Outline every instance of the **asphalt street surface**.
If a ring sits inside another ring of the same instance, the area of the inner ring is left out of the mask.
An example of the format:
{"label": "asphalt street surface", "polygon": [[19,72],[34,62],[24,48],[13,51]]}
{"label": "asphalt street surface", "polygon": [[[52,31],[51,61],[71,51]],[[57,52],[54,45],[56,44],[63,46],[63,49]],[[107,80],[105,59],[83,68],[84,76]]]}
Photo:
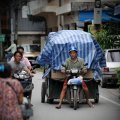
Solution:
{"label": "asphalt street surface", "polygon": [[34,88],[32,96],[32,101],[34,114],[33,117],[30,118],[30,120],[81,120],[79,119],[84,120],[120,120],[120,99],[118,99],[118,88],[104,88],[99,87],[100,93],[100,99],[98,104],[96,104],[92,103],[96,106],[94,108],[90,108],[87,104],[82,104],[81,103],[80,108],[76,109],[78,110],[72,110],[74,109],[70,108],[69,104],[65,103],[64,102],[61,109],[56,109],[55,106],[58,102],[58,101],[52,104],[45,103],[41,103],[41,83],[45,80],[42,80],[42,72],[38,72],[38,70],[33,78]]}

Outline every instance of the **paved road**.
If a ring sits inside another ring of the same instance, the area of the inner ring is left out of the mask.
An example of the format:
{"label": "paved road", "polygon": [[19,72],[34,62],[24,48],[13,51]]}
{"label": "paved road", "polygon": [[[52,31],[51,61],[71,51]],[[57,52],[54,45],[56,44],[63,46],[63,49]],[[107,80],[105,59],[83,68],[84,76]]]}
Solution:
{"label": "paved road", "polygon": [[40,72],[37,72],[33,80],[35,87],[33,91],[32,101],[34,113],[34,116],[29,119],[32,120],[81,120],[102,120],[120,120],[120,102],[118,98],[118,93],[117,89],[101,89],[100,87],[100,100],[99,104],[95,104],[95,108],[89,108],[87,104],[81,104],[81,106],[79,109],[75,110],[69,107],[69,104],[63,104],[62,108],[58,110],[59,109],[55,109],[55,106],[56,104],[41,103],[41,96],[40,98],[41,92],[41,85],[42,81],[41,76],[42,76]]}

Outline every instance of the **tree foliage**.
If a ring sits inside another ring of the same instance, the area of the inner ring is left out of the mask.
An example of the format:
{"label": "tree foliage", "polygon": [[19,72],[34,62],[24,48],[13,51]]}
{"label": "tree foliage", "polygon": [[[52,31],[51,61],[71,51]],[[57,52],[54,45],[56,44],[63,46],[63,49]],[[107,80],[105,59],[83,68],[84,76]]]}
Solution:
{"label": "tree foliage", "polygon": [[103,25],[102,24],[100,31],[96,32],[95,35],[96,38],[99,43],[103,49],[109,49],[116,48],[120,48],[120,26],[118,22],[118,24],[116,23],[108,23]]}

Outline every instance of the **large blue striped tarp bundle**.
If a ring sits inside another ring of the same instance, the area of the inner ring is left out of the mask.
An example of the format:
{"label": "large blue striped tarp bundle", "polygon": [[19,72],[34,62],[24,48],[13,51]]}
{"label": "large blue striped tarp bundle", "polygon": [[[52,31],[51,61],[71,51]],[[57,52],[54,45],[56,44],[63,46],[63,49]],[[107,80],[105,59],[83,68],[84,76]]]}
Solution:
{"label": "large blue striped tarp bundle", "polygon": [[94,69],[96,70],[101,68],[99,67],[104,67],[105,65],[105,61],[104,54],[102,50],[96,40],[92,37],[90,33],[82,31],[83,30],[60,30],[62,31],[54,32],[49,33],[47,42],[42,51],[38,57],[37,60],[38,62],[41,66],[50,65],[52,69],[59,70],[60,70],[61,66],[61,64],[65,62],[65,61],[69,56],[69,50],[70,46],[75,46],[78,50],[78,56],[84,59],[86,64],[87,62],[88,64],[88,68]]}

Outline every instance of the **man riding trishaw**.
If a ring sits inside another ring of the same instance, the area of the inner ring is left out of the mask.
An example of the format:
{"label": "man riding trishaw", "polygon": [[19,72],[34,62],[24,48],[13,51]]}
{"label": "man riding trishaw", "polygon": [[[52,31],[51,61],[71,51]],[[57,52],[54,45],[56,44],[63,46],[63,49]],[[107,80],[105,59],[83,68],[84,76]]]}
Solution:
{"label": "man riding trishaw", "polygon": [[[69,70],[73,68],[77,68],[81,69],[82,67],[82,70],[85,74],[87,71],[87,70],[85,66],[84,65],[84,60],[82,58],[78,58],[77,55],[77,49],[73,46],[72,45],[69,51],[70,56],[71,57],[67,59],[64,64],[65,68],[65,69],[69,69]],[[62,102],[65,96],[65,94],[67,90],[67,85],[68,79],[65,79],[63,85],[62,91],[61,91],[59,104],[55,107],[58,109],[62,108],[61,107]],[[88,88],[85,82],[84,81],[83,79],[82,81],[82,87],[86,96],[86,98],[87,102],[90,107],[94,107],[94,106],[89,100],[89,93]]]}
{"label": "man riding trishaw", "polygon": [[[90,107],[94,107],[92,103],[90,102],[89,98],[90,98],[94,99],[97,104],[99,100],[99,98],[98,81],[100,81],[102,77],[101,76],[101,68],[106,66],[106,64],[103,50],[101,48],[97,42],[92,36],[90,33],[85,32],[81,30],[61,30],[61,31],[49,33],[47,42],[46,43],[43,49],[37,59],[38,63],[45,68],[43,77],[45,81],[42,83],[41,94],[41,102],[45,102],[45,96],[47,96],[47,101],[52,101],[55,99],[60,99],[59,103],[56,107],[57,109],[61,108],[61,105],[64,98],[66,94],[67,82],[66,78],[61,72],[61,68],[62,64],[66,64],[67,60],[71,62],[70,68],[73,65],[74,68],[74,62],[79,61],[77,66],[84,67],[84,63],[88,63],[87,64],[86,68],[92,70],[93,76],[87,76],[90,77],[91,81],[87,83],[83,81],[82,84],[83,91],[84,91],[87,102]],[[70,50],[71,46],[75,47],[74,50]],[[58,81],[61,81],[62,78],[63,83]],[[88,85],[91,84],[90,86]],[[94,88],[89,88],[92,87]]]}

